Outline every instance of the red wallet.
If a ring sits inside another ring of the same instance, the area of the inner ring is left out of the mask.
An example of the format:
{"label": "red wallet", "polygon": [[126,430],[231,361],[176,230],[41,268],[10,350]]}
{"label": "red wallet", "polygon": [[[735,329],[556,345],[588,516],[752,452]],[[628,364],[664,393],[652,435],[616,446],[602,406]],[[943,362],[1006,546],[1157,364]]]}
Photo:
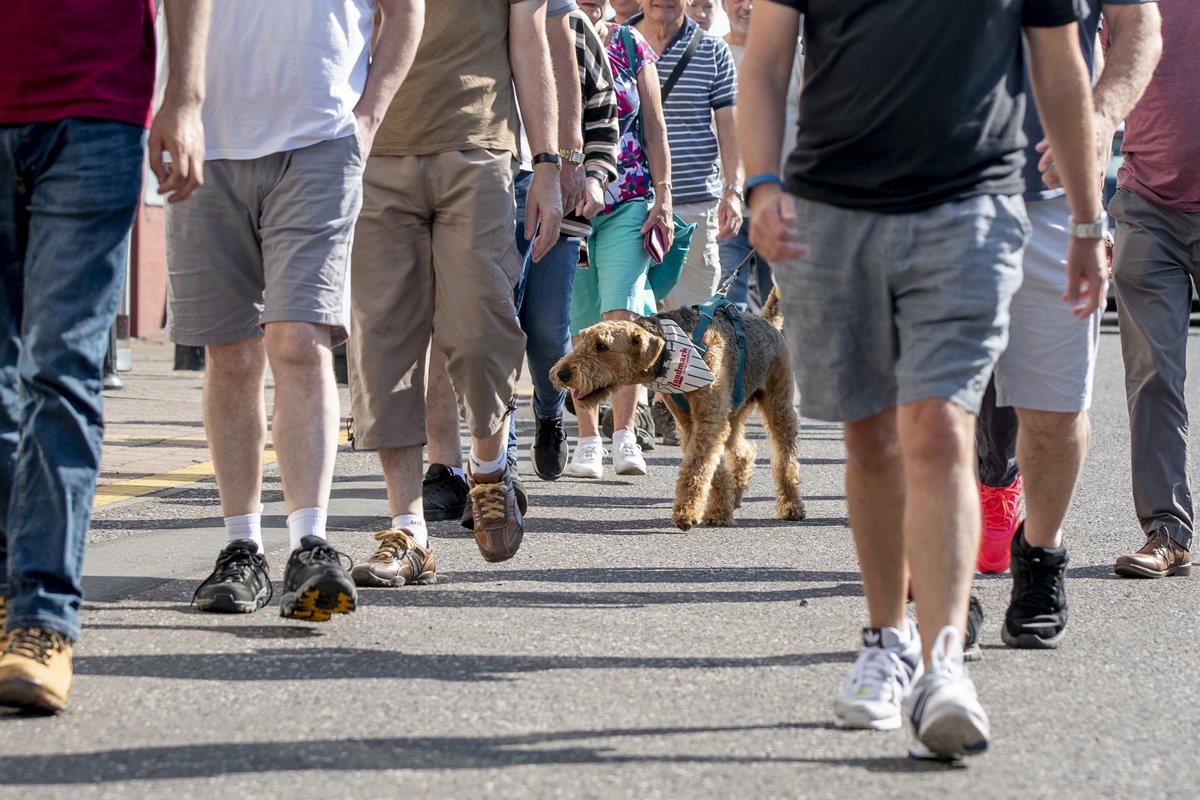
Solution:
{"label": "red wallet", "polygon": [[654,264],[661,264],[665,258],[666,250],[662,232],[658,226],[654,225],[647,233],[645,237],[645,248]]}

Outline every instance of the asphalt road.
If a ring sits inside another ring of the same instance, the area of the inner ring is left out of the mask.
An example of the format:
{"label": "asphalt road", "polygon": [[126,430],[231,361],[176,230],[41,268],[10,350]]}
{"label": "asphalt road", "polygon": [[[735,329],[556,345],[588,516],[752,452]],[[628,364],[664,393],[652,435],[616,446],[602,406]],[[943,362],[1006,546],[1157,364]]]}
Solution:
{"label": "asphalt road", "polygon": [[[993,725],[993,750],[959,768],[907,761],[904,733],[840,732],[831,725],[831,700],[856,648],[865,610],[846,518],[839,428],[806,420],[800,449],[809,519],[796,525],[774,521],[765,451],[736,528],[676,532],[669,524],[670,495],[679,454],[674,447],[653,451],[646,479],[528,481],[532,505],[525,544],[516,559],[495,566],[483,563],[468,533],[448,522],[433,528],[442,571],[437,586],[362,591],[358,613],[320,625],[281,620],[276,605],[244,617],[200,615],[188,603],[223,540],[212,483],[101,510],[88,560],[88,593],[71,711],[55,719],[0,716],[0,798],[280,797],[747,798],[804,797],[1195,797],[1198,685],[1190,668],[1200,662],[1196,578],[1133,582],[1111,575],[1113,557],[1141,544],[1130,502],[1127,435],[1117,335],[1104,333],[1096,382],[1093,449],[1067,525],[1071,622],[1060,651],[1009,651],[998,638],[1009,585],[1007,576],[981,578],[976,586],[985,608],[984,659],[971,670]],[[374,455],[343,452],[330,516],[333,544],[358,559],[372,552],[371,532],[385,525],[386,505]],[[278,482],[272,477],[266,498],[269,554],[278,579],[287,547]]]}

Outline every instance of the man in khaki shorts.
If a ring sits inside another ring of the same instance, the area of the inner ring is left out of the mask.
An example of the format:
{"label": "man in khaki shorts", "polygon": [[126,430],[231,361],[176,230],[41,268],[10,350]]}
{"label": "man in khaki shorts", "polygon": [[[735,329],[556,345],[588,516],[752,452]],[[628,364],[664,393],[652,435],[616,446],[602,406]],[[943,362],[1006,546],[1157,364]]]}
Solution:
{"label": "man in khaki shorts", "polygon": [[[170,336],[177,343],[208,348],[203,402],[205,427],[215,466],[228,543],[193,600],[205,612],[255,612],[273,594],[262,547],[260,494],[266,429],[264,383],[268,362],[276,382],[272,437],[278,455],[287,509],[291,555],[285,571],[281,615],[318,621],[355,609],[356,593],[349,575],[325,540],[326,511],[331,488],[339,413],[330,347],[346,339],[341,300],[354,222],[361,205],[361,173],[376,129],[415,54],[422,26],[424,0],[261,0],[213,17],[204,112],[208,182],[192,203],[167,209]],[[370,51],[376,6],[383,12],[373,60]]]}
{"label": "man in khaki shorts", "polygon": [[376,139],[364,175],[364,203],[355,233],[351,287],[354,336],[349,347],[355,448],[379,451],[387,487],[393,527],[377,535],[380,545],[372,559],[353,570],[358,585],[398,585],[433,582],[437,566],[429,548],[422,507],[422,449],[425,442],[425,378],[431,337],[442,353],[473,441],[467,469],[476,540],[485,560],[500,561],[515,555],[523,535],[523,520],[516,499],[503,445],[526,340],[516,318],[513,291],[523,266],[515,244],[514,157],[517,153],[515,83],[533,156],[533,172],[523,225],[536,262],[557,242],[561,213],[556,109],[545,25],[544,0],[442,0],[429,6],[424,34],[409,78],[396,95]]}

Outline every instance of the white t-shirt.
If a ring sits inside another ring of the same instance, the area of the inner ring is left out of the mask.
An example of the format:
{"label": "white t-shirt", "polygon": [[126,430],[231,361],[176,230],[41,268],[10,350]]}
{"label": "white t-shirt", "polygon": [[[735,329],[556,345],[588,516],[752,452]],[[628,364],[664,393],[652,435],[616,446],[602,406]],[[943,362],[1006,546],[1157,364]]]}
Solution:
{"label": "white t-shirt", "polygon": [[251,159],[351,135],[356,131],[352,110],[363,92],[368,72],[375,0],[216,0],[213,5],[207,57],[206,96],[203,111],[207,159]]}

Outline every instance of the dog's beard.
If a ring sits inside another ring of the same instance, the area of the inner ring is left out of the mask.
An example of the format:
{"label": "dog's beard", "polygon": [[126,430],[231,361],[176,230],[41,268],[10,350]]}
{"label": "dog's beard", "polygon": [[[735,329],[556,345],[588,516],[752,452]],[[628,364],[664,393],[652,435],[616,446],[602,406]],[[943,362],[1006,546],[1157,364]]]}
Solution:
{"label": "dog's beard", "polygon": [[573,403],[578,406],[583,407],[590,407],[598,405],[608,398],[615,387],[611,385],[589,388],[585,391],[581,389],[571,389]]}

